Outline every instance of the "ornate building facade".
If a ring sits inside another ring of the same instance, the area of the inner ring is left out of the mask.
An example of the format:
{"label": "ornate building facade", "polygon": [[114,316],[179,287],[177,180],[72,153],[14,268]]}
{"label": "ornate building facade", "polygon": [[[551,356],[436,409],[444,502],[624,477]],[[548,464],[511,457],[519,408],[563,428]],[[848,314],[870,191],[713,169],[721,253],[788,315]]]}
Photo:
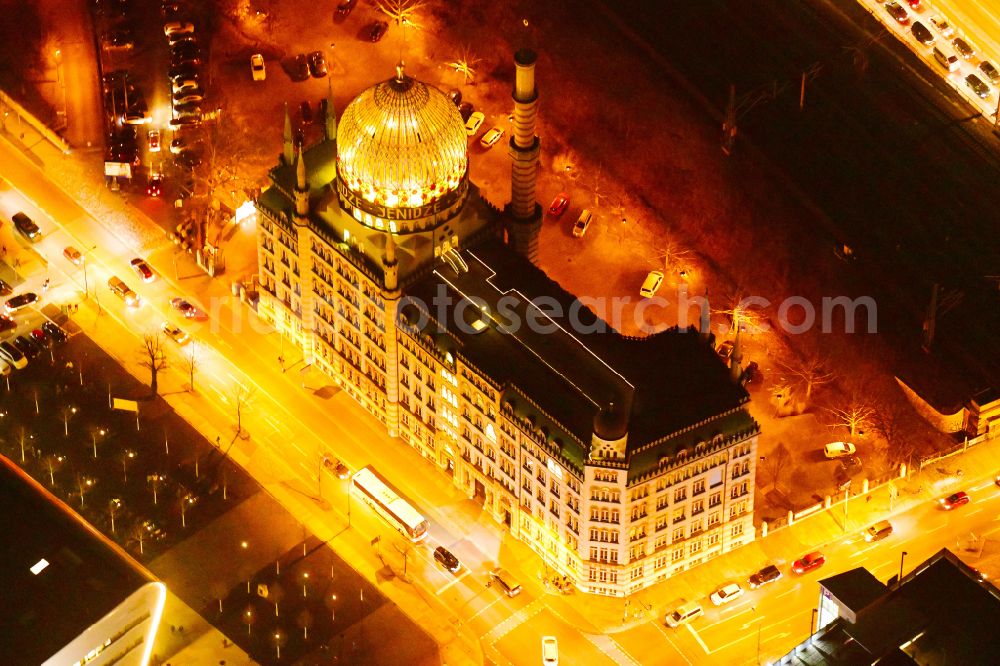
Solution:
{"label": "ornate building facade", "polygon": [[758,428],[745,409],[748,398],[698,330],[676,329],[638,340],[618,334],[535,266],[542,213],[533,193],[540,143],[534,129],[537,106],[533,52],[521,51],[515,55],[514,118],[509,150],[512,162],[512,203],[503,211],[488,205],[468,177],[467,135],[458,111],[441,91],[406,76],[400,66],[396,76],[361,93],[345,109],[338,124],[331,109],[323,141],[293,154],[288,124],[282,163],[270,172],[272,185],[258,197],[259,314],[299,347],[307,363],[322,370],[385,425],[388,433],[416,449],[517,538],[530,545],[548,566],[589,592],[622,596],[753,540],[753,486]]}

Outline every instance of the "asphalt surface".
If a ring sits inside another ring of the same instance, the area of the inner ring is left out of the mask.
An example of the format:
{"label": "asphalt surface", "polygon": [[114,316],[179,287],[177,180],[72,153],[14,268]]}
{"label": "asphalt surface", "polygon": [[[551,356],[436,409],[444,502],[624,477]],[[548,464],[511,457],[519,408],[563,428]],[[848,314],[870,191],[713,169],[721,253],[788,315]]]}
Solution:
{"label": "asphalt surface", "polygon": [[[696,3],[642,1],[611,9],[712,108],[720,122],[731,83],[736,85],[739,134],[735,150],[743,168],[760,168],[761,160],[823,213],[820,218],[801,221],[831,240],[847,242],[856,250],[861,260],[849,267],[875,286],[879,302],[880,329],[917,335],[933,282],[968,292],[997,289],[986,277],[1000,273],[999,215],[994,206],[1000,191],[1000,162],[995,151],[1000,139],[992,134],[992,119],[983,119],[855,2],[812,0],[791,3],[773,0],[752,3],[711,0]],[[999,323],[989,306],[979,309],[981,332],[969,332],[987,342]],[[1000,364],[995,358],[979,365],[986,374],[1000,375]],[[798,110],[802,72],[807,72],[804,111]]]}

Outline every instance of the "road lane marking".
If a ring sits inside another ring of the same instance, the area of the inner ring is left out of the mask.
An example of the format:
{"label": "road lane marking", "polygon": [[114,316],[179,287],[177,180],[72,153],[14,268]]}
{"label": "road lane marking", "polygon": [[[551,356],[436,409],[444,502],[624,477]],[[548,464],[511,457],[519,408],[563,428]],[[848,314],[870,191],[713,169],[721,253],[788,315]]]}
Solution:
{"label": "road lane marking", "polygon": [[980,508],[970,511],[966,512],[966,516],[971,516],[981,512],[985,510],[985,507],[980,507]]}
{"label": "road lane marking", "polygon": [[933,529],[927,531],[925,534],[929,534],[938,531],[947,527],[948,527],[948,523],[945,523],[940,526]]}
{"label": "road lane marking", "polygon": [[503,599],[499,596],[491,602],[472,615],[468,617],[466,621],[467,623],[474,619],[497,603]]}
{"label": "road lane marking", "polygon": [[667,641],[689,666],[694,666],[693,662],[683,653],[679,646],[676,645],[668,633],[659,623],[654,621],[652,624],[657,628]]}
{"label": "road lane marking", "polygon": [[795,586],[784,592],[775,596],[774,598],[780,598],[787,595],[792,593],[798,591],[799,587],[800,586],[796,585]]}
{"label": "road lane marking", "polygon": [[745,612],[751,611],[753,608],[753,599],[748,599],[740,604],[736,604],[723,608],[721,611],[721,615],[723,615],[738,608],[742,608],[742,611],[733,614],[728,618],[726,618],[727,621]]}
{"label": "road lane marking", "polygon": [[860,550],[849,556],[849,558],[859,557],[863,555],[877,547],[877,544],[873,544],[868,547]]}
{"label": "road lane marking", "polygon": [[697,632],[693,628],[690,624],[685,625],[692,635],[696,640],[706,654],[711,654],[711,652],[706,645]]}
{"label": "road lane marking", "polygon": [[453,576],[451,581],[446,584],[437,590],[435,594],[439,596],[446,591],[469,575],[469,569],[465,568],[462,574],[457,576]]}

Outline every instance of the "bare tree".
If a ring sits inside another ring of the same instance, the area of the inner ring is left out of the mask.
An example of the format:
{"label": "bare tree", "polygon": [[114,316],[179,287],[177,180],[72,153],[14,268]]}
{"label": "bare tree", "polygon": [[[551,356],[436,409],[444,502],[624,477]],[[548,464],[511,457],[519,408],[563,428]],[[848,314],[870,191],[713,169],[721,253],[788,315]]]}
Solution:
{"label": "bare tree", "polygon": [[99,442],[108,432],[102,427],[93,424],[89,429],[92,440],[93,457],[97,459],[97,446]]}
{"label": "bare tree", "polygon": [[410,26],[416,29],[421,29],[420,14],[423,8],[424,4],[423,0],[379,0],[376,7],[394,23],[404,29],[404,40],[405,38],[405,27]]}
{"label": "bare tree", "polygon": [[[662,258],[665,274],[669,275],[673,273],[678,272],[683,261],[691,255],[691,251],[682,247],[679,243],[668,239],[667,243],[658,250],[657,260]],[[624,209],[622,213],[624,217]]]}
{"label": "bare tree", "polygon": [[167,367],[163,345],[163,337],[158,333],[148,333],[143,336],[143,347],[141,353],[142,359],[139,364],[150,371],[151,380],[150,382],[151,394],[155,397],[158,393],[158,376],[159,372]]}
{"label": "bare tree", "polygon": [[312,614],[306,607],[296,616],[296,622],[303,631],[303,639],[308,641],[308,630],[314,623],[314,619]]}
{"label": "bare tree", "polygon": [[30,451],[32,449],[31,442],[33,436],[27,428],[23,426],[18,426],[15,435],[19,445],[22,464],[26,462],[26,451]]}
{"label": "bare tree", "polygon": [[77,486],[81,502],[81,509],[84,505],[84,501],[85,493],[89,491],[94,485],[94,480],[90,478],[81,475],[77,475]]}
{"label": "bare tree", "polygon": [[447,65],[463,76],[464,84],[468,84],[474,81],[476,71],[475,67],[480,62],[479,58],[474,56],[468,46],[464,46],[461,51],[454,61],[447,63]]}
{"label": "bare tree", "polygon": [[57,454],[51,453],[44,456],[44,462],[50,477],[50,484],[53,488],[55,486],[54,479],[54,471],[64,461],[64,457]]}
{"label": "bare tree", "polygon": [[65,405],[60,408],[60,417],[64,424],[64,436],[68,437],[68,423],[72,416],[76,414],[77,410],[76,406]]}
{"label": "bare tree", "polygon": [[855,397],[851,399],[845,408],[831,408],[828,410],[836,419],[834,426],[842,426],[848,428],[851,436],[854,437],[872,424],[875,414],[875,410]]}
{"label": "bare tree", "polygon": [[764,459],[762,463],[771,478],[771,482],[777,490],[783,473],[791,462],[792,457],[790,452],[783,442],[779,442],[775,448]]}
{"label": "bare tree", "polygon": [[835,378],[835,374],[825,370],[826,360],[819,355],[811,353],[781,364],[782,369],[795,379],[795,383],[803,388],[805,403],[810,401],[813,391],[819,387],[829,383]]}
{"label": "bare tree", "polygon": [[144,554],[144,542],[147,536],[146,528],[144,524],[140,522],[135,522],[130,528],[128,536],[128,543],[134,543],[138,544],[140,555]]}
{"label": "bare tree", "polygon": [[191,200],[191,216],[195,230],[194,249],[201,250],[207,245],[219,246],[227,217],[223,215],[219,198],[221,194],[249,189],[253,183],[248,177],[242,174],[240,167],[249,155],[250,147],[247,143],[247,136],[236,123],[224,121],[220,118],[208,126],[204,132],[202,163],[192,171],[193,188]]}
{"label": "bare tree", "polygon": [[112,533],[115,533],[115,517],[117,513],[121,508],[122,505],[120,499],[114,498],[109,501],[108,511],[110,519],[110,525]]}
{"label": "bare tree", "polygon": [[194,375],[197,367],[196,346],[196,342],[192,341],[188,347],[187,353],[184,357],[186,366],[189,373],[189,389],[192,393],[195,391],[194,382]]}
{"label": "bare tree", "polygon": [[231,395],[233,404],[235,411],[236,421],[234,441],[243,434],[242,423],[242,415],[244,408],[248,406],[255,393],[255,388],[242,383],[238,383],[233,387]]}

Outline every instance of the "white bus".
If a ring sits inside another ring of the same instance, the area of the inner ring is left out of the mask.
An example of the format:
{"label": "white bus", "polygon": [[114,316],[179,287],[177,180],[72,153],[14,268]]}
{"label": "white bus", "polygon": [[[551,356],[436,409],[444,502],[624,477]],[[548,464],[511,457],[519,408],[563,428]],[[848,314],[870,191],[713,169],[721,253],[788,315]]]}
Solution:
{"label": "white bus", "polygon": [[362,499],[396,529],[413,542],[420,542],[426,538],[428,526],[426,519],[404,499],[399,494],[393,487],[370,466],[366,466],[355,473],[352,477],[352,486],[357,488]]}

